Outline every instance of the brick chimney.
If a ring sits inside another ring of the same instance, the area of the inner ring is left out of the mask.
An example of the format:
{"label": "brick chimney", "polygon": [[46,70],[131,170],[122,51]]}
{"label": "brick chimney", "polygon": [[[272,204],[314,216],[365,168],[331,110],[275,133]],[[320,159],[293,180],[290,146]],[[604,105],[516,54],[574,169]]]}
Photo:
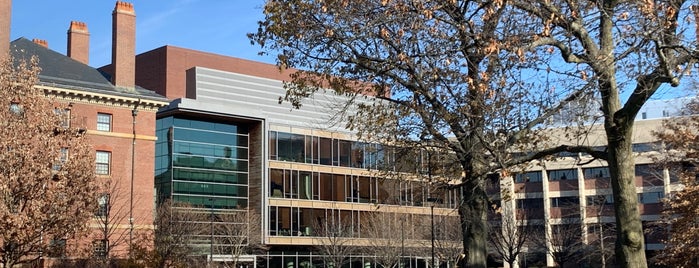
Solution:
{"label": "brick chimney", "polygon": [[75,21],[71,21],[70,26],[67,33],[67,55],[73,59],[85,64],[89,64],[89,34],[87,26],[84,22]]}
{"label": "brick chimney", "polygon": [[112,78],[112,82],[116,87],[134,88],[135,84],[135,18],[135,12],[132,4],[127,2],[117,1],[113,12],[112,45],[112,65],[113,71]]}
{"label": "brick chimney", "polygon": [[11,9],[12,0],[0,0],[0,60],[5,59],[9,52],[10,38]]}
{"label": "brick chimney", "polygon": [[48,42],[46,40],[34,38],[32,41],[33,43],[37,44],[46,48],[48,48]]}

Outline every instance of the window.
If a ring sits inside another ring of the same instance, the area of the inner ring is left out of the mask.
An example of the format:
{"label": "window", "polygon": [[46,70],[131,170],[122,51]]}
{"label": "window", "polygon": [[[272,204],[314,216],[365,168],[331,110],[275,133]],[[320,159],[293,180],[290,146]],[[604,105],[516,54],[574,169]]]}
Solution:
{"label": "window", "polygon": [[534,171],[532,172],[523,173],[517,174],[515,176],[515,181],[516,183],[535,182],[541,182],[542,180],[542,175],[540,171]]}
{"label": "window", "polygon": [[109,203],[110,195],[108,194],[102,194],[98,199],[98,208],[96,212],[95,211],[95,216],[104,217],[108,216],[109,208]]}
{"label": "window", "polygon": [[278,156],[277,145],[277,132],[275,131],[270,131],[269,134],[269,154],[270,160],[277,160]]}
{"label": "window", "polygon": [[613,195],[609,194],[610,195],[595,195],[587,196],[586,198],[586,202],[587,206],[593,206],[606,205],[613,204],[614,202]]}
{"label": "window", "polygon": [[516,208],[519,209],[539,209],[544,207],[543,199],[541,198],[528,198],[524,199],[516,199]]}
{"label": "window", "polygon": [[664,198],[664,193],[662,192],[646,192],[644,193],[638,193],[638,199],[639,203],[644,204],[646,204],[661,203],[663,196]]}
{"label": "window", "polygon": [[55,110],[54,108],[54,113],[59,117],[60,121],[60,127],[63,128],[69,128],[70,126],[70,109],[62,109],[56,108]]}
{"label": "window", "polygon": [[573,196],[571,197],[559,197],[551,198],[551,207],[571,207],[576,206],[579,204],[579,200],[577,196]]}
{"label": "window", "polygon": [[61,149],[58,161],[54,164],[53,169],[55,171],[59,171],[66,162],[67,161],[68,153],[68,148],[61,148]]}
{"label": "window", "polygon": [[573,169],[567,169],[565,170],[552,170],[548,172],[548,177],[549,181],[570,180],[577,180],[577,170]]}
{"label": "window", "polygon": [[610,173],[608,167],[595,167],[593,168],[584,168],[583,171],[585,180],[586,179],[596,179],[611,178]]}
{"label": "window", "polygon": [[51,257],[57,258],[64,257],[66,256],[65,252],[66,246],[66,239],[52,239],[50,242],[48,255]]}
{"label": "window", "polygon": [[101,151],[97,151],[96,154],[96,174],[101,175],[109,175],[110,173],[110,163],[111,153],[109,152]]}
{"label": "window", "polygon": [[111,128],[112,114],[98,113],[97,116],[97,130],[102,131],[111,131]]}
{"label": "window", "polygon": [[106,257],[107,253],[108,245],[108,241],[106,240],[101,239],[99,240],[93,240],[92,247],[93,245],[93,252],[94,256],[99,257]]}

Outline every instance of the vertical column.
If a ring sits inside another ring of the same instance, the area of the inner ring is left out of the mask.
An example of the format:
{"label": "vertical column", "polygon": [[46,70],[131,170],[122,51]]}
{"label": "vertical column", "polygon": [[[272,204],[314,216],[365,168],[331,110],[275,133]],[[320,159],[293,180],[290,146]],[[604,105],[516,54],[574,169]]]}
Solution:
{"label": "vertical column", "polygon": [[547,267],[555,266],[555,262],[553,258],[550,253],[552,250],[553,246],[551,242],[552,233],[551,220],[551,207],[549,187],[549,180],[546,167],[542,168],[542,187],[544,207],[544,227],[546,238],[546,261]]}

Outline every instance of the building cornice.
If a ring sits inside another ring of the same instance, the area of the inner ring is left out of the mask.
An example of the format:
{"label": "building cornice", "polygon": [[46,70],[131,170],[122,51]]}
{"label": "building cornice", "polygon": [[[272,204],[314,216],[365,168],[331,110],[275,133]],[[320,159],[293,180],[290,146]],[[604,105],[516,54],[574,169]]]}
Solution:
{"label": "building cornice", "polygon": [[166,99],[161,100],[157,100],[150,97],[123,96],[116,94],[110,94],[102,93],[51,86],[41,85],[36,85],[36,88],[44,90],[47,96],[58,98],[56,99],[72,102],[77,102],[103,105],[117,107],[132,108],[137,105],[139,110],[157,111],[159,108],[167,106],[169,103]]}

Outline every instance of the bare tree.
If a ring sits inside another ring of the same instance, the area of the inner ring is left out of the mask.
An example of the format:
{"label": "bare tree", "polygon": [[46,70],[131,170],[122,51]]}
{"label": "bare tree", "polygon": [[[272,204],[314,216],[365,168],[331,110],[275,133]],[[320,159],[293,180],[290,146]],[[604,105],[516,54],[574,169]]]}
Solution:
{"label": "bare tree", "polygon": [[35,87],[39,70],[35,57],[29,62],[18,61],[15,67],[10,56],[0,63],[0,100],[4,108],[0,110],[0,147],[3,151],[0,155],[0,227],[0,266],[9,267],[35,260],[51,249],[52,241],[58,241],[81,236],[87,228],[96,204],[98,183],[95,179],[95,154],[82,131],[68,127],[64,124],[63,110],[68,107],[55,106],[53,100],[47,98],[43,90]]}
{"label": "bare tree", "polygon": [[368,244],[365,249],[367,250],[366,254],[374,257],[376,264],[386,268],[392,268],[397,267],[401,264],[405,251],[406,238],[411,233],[413,225],[407,222],[405,215],[393,212],[383,212],[379,213],[375,212],[369,214],[363,218],[362,228],[362,233],[369,239]]}
{"label": "bare tree", "polygon": [[461,233],[460,220],[458,215],[442,215],[436,216],[435,223],[434,242],[435,254],[439,259],[439,260],[447,263],[451,267],[457,267],[459,261],[462,257],[462,246],[460,242],[462,237]]}
{"label": "bare tree", "polygon": [[201,233],[200,226],[197,222],[203,222],[202,214],[193,210],[193,208],[184,204],[174,204],[169,199],[160,204],[157,208],[154,224],[155,230],[149,234],[143,234],[138,243],[134,247],[136,259],[148,267],[162,268],[169,267],[189,267],[197,262],[196,256],[192,256],[193,248],[191,244],[191,237],[196,234]]}
{"label": "bare tree", "polygon": [[130,216],[128,198],[118,180],[110,179],[105,183],[97,201],[98,207],[94,214],[97,227],[91,230],[93,241],[104,241],[104,247],[96,254],[91,246],[88,250],[91,258],[95,260],[94,266],[108,267],[113,259],[127,257],[123,252],[120,253],[116,250],[129,250],[128,246],[129,240],[129,231],[126,227]]}
{"label": "bare tree", "polygon": [[528,213],[523,213],[520,215],[498,215],[500,220],[493,223],[490,229],[489,239],[492,247],[497,255],[501,257],[504,261],[508,263],[509,267],[513,267],[519,257],[533,236],[533,231],[530,227],[530,218]]}
{"label": "bare tree", "polygon": [[588,240],[586,254],[589,261],[596,264],[599,263],[600,267],[605,268],[610,261],[614,258],[614,250],[613,246],[616,236],[615,224],[612,222],[605,222],[603,216],[607,214],[613,202],[611,196],[601,195],[597,195],[587,202],[588,208],[593,208],[593,211],[588,210],[588,217],[592,211],[597,218],[597,222],[588,224]]}
{"label": "bare tree", "polygon": [[321,254],[323,255],[324,263],[327,267],[341,267],[347,263],[349,258],[352,253],[356,252],[356,246],[351,245],[351,240],[354,234],[352,231],[351,224],[340,217],[340,213],[335,210],[330,210],[326,217],[319,219],[313,223],[313,230],[318,238],[316,247]]}
{"label": "bare tree", "polygon": [[253,210],[248,211],[238,211],[224,212],[217,214],[219,222],[215,225],[214,232],[217,237],[216,241],[217,253],[222,254],[230,255],[232,259],[223,261],[224,267],[230,267],[237,268],[241,255],[248,253],[253,253],[257,251],[265,249],[265,245],[261,243],[261,218],[259,213]]}
{"label": "bare tree", "polygon": [[541,249],[547,249],[546,251],[553,259],[559,267],[568,267],[578,263],[583,259],[585,251],[585,246],[582,240],[582,228],[578,222],[570,221],[559,224],[551,224],[551,232],[545,232],[541,227],[532,237],[532,241],[535,246]]}

